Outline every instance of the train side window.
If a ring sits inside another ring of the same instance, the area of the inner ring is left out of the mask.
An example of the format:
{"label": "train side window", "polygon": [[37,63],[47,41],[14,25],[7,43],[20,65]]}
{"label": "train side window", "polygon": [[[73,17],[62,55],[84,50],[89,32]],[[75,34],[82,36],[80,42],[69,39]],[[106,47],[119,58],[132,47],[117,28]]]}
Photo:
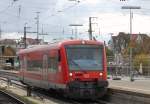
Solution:
{"label": "train side window", "polygon": [[43,66],[42,65],[42,60],[29,60],[27,61],[28,67],[27,69],[30,71],[40,71],[41,70]]}
{"label": "train side window", "polygon": [[58,57],[55,57],[53,63],[53,70],[57,70],[58,68]]}
{"label": "train side window", "polygon": [[60,51],[58,50],[52,50],[50,56],[48,58],[48,70],[51,72],[56,72],[58,68],[58,63],[61,59],[60,58]]}
{"label": "train side window", "polygon": [[49,57],[48,60],[48,70],[51,72],[55,72],[58,68],[58,58],[56,57]]}

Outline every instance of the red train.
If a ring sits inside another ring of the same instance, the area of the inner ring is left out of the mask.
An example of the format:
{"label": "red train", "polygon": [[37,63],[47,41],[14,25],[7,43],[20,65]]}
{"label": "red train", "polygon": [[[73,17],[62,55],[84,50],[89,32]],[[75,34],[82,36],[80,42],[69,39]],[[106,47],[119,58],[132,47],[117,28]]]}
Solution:
{"label": "red train", "polygon": [[20,62],[21,68],[19,73],[21,76],[21,81],[29,86],[42,88],[47,89],[54,89],[58,91],[62,91],[65,94],[71,97],[82,98],[95,98],[103,96],[106,93],[108,84],[107,80],[106,59],[106,54],[104,45],[100,42],[87,40],[69,40],[61,42],[47,45],[43,45],[21,50],[18,54]]}

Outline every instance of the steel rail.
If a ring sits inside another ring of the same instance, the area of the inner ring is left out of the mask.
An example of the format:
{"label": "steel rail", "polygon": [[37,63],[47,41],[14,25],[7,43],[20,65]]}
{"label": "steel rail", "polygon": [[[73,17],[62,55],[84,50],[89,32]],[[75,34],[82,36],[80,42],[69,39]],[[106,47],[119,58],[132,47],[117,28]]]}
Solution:
{"label": "steel rail", "polygon": [[[26,104],[26,103],[22,101],[17,97],[14,95],[4,91],[0,90],[0,93],[5,96],[6,96],[8,100],[8,98],[11,99],[11,103],[14,103],[15,102],[15,104]],[[12,102],[13,100],[14,102]]]}

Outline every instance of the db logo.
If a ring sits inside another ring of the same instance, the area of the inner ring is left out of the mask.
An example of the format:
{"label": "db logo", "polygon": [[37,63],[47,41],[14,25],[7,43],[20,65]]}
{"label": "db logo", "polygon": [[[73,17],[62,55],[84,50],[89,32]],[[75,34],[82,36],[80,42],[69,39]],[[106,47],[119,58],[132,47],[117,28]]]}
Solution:
{"label": "db logo", "polygon": [[84,78],[89,78],[89,74],[84,74],[84,76],[83,74]]}

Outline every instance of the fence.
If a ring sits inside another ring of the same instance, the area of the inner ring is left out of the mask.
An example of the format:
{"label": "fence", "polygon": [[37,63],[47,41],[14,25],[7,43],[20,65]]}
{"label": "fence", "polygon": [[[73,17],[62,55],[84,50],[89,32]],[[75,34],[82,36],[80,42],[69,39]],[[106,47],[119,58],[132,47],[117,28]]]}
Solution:
{"label": "fence", "polygon": [[122,57],[114,56],[108,56],[107,59],[108,74],[115,75],[123,75],[127,76],[131,75],[131,73],[137,74],[139,75],[150,76],[150,57],[137,57],[132,59],[132,70],[130,70],[130,63],[129,63],[130,61],[129,56]]}

